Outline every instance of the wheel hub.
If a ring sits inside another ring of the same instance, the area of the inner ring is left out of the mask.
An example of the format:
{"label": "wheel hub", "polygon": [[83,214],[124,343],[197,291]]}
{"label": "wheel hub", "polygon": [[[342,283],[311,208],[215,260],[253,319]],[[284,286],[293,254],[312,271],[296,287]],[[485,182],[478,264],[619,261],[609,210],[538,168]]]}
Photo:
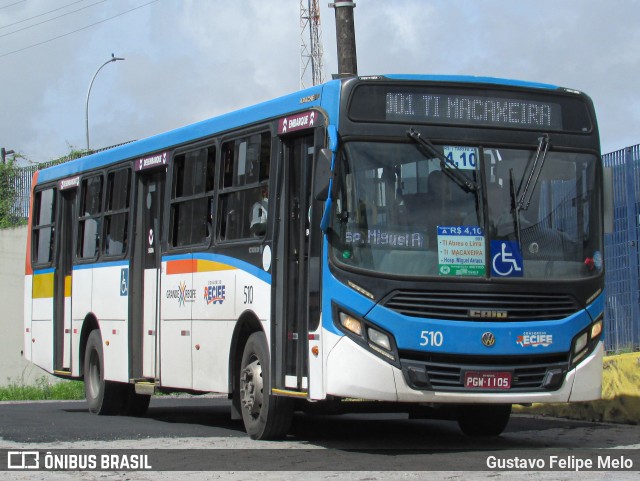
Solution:
{"label": "wheel hub", "polygon": [[258,360],[254,360],[242,370],[240,381],[240,394],[242,406],[254,417],[259,415],[263,400],[263,381],[261,365]]}

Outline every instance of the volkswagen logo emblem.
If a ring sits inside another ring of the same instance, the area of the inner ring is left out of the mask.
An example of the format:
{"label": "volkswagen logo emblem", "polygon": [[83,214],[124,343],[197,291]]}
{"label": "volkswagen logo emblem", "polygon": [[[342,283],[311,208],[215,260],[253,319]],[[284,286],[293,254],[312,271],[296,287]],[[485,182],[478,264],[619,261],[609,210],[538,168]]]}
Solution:
{"label": "volkswagen logo emblem", "polygon": [[488,347],[492,347],[495,343],[496,339],[493,333],[489,332],[486,332],[482,334],[481,340],[484,346]]}

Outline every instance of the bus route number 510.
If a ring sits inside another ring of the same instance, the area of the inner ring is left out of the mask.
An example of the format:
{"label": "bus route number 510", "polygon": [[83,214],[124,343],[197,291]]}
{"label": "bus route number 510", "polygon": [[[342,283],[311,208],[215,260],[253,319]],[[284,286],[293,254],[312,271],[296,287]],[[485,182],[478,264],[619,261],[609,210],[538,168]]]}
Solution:
{"label": "bus route number 510", "polygon": [[254,299],[253,290],[253,286],[244,286],[244,303],[245,305],[249,304],[253,304]]}
{"label": "bus route number 510", "polygon": [[420,346],[431,346],[438,347],[442,346],[444,340],[443,335],[441,331],[433,331],[425,330],[421,332],[421,339]]}

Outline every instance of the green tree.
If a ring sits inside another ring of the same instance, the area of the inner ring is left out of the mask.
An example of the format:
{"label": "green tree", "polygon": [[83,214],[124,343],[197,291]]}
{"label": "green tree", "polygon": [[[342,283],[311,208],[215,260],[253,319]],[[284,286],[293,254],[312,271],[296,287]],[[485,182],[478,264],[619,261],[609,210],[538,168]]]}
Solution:
{"label": "green tree", "polygon": [[[20,153],[16,153],[4,164],[0,163],[0,229],[15,227],[26,223],[26,219],[18,216],[15,210],[15,205],[19,195],[27,196],[27,192],[19,192],[16,188],[16,178],[25,172],[22,170],[27,169],[33,172],[34,167],[33,163]],[[68,143],[69,153],[61,157],[45,162],[37,164],[37,168],[40,169],[67,162],[87,155],[86,151],[77,149]],[[21,160],[25,163],[33,165],[25,167],[21,167],[16,164]]]}
{"label": "green tree", "polygon": [[13,227],[25,223],[15,215],[14,208],[17,193],[14,180],[18,174],[18,169],[15,165],[15,158],[0,165],[0,228]]}
{"label": "green tree", "polygon": [[68,143],[66,144],[69,149],[69,153],[56,159],[52,159],[52,160],[45,163],[39,164],[42,168],[67,162],[93,153],[93,151],[88,151],[79,149]]}

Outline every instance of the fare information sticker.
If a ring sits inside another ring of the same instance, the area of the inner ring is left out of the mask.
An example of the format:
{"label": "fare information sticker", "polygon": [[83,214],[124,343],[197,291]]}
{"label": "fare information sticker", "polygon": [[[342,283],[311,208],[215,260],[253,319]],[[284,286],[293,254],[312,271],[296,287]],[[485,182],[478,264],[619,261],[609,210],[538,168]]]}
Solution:
{"label": "fare information sticker", "polygon": [[451,164],[462,170],[477,170],[478,149],[473,147],[457,146],[444,146],[443,151],[444,155]]}
{"label": "fare information sticker", "polygon": [[485,261],[486,257],[484,236],[482,229],[478,226],[437,226],[438,252],[438,271],[440,276],[471,276],[476,277],[485,276],[486,270]]}

